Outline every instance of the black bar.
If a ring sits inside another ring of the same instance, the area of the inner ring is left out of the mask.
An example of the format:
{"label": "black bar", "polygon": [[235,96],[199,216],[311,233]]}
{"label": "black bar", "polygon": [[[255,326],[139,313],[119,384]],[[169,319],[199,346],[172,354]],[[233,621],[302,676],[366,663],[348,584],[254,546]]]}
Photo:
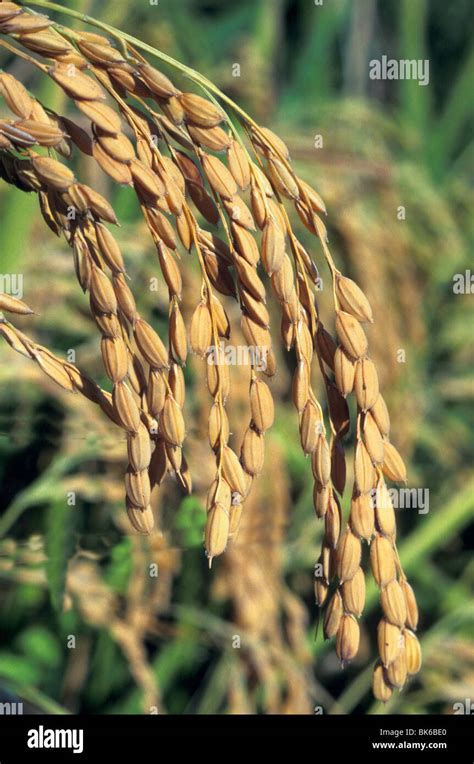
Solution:
{"label": "black bar", "polygon": [[[157,747],[162,738],[173,738],[173,750],[193,738],[227,737],[227,744],[214,750],[207,747],[196,749],[196,756],[229,756],[241,737],[254,736],[278,740],[284,737],[312,738],[310,746],[301,749],[299,754],[319,758],[323,752],[340,758],[343,753],[359,754],[383,761],[388,757],[416,757],[418,761],[453,760],[460,764],[473,762],[473,716],[396,716],[392,715],[370,716],[219,716],[60,716],[26,715],[22,716],[0,716],[0,764],[34,761],[95,761],[100,754],[121,759],[131,756],[138,759],[170,755],[171,751]],[[48,748],[50,742],[69,744],[69,748]],[[28,747],[28,740],[33,744],[43,744],[42,748]],[[56,730],[66,731],[56,737]],[[81,741],[79,731],[83,733],[81,753]],[[74,746],[79,752],[73,753]]]}

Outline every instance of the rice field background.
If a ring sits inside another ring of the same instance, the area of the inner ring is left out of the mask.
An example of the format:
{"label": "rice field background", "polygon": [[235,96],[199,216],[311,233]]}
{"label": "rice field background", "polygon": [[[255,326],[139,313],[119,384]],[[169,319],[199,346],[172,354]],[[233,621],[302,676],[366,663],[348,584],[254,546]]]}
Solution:
{"label": "rice field background", "polygon": [[[247,503],[239,541],[209,569],[202,547],[205,493],[212,452],[203,446],[209,403],[198,360],[191,360],[186,371],[190,403],[200,425],[188,433],[188,452],[197,492],[186,498],[170,479],[153,499],[163,532],[143,540],[131,532],[122,502],[126,441],[91,404],[62,392],[6,345],[0,345],[0,701],[23,700],[27,709],[55,713],[362,713],[463,713],[474,696],[473,518],[474,514],[474,394],[472,282],[473,58],[472,7],[468,0],[352,0],[326,0],[320,5],[306,0],[170,0],[149,1],[73,0],[64,4],[119,27],[202,72],[286,141],[299,174],[317,188],[328,206],[328,234],[338,264],[366,291],[375,312],[370,344],[390,411],[395,442],[409,465],[409,487],[417,489],[424,505],[397,511],[400,557],[417,595],[422,620],[418,631],[425,661],[418,677],[384,706],[374,702],[370,690],[379,607],[376,587],[369,588],[359,656],[342,671],[331,643],[324,642],[314,601],[313,572],[323,529],[313,514],[311,466],[301,452],[296,416],[291,401],[291,360],[279,350],[279,373],[272,386],[277,405],[276,423],[267,437],[266,464]],[[97,331],[76,281],[70,249],[45,228],[35,199],[0,183],[0,275],[23,277],[23,297],[40,314],[17,324],[61,356],[74,349],[77,364],[106,386]],[[117,234],[141,299],[140,308],[161,329],[167,320],[167,289],[149,290],[157,265],[151,241],[130,193],[117,187],[88,159],[80,156],[76,170],[83,180],[111,199],[122,225]],[[369,79],[370,61],[383,57],[429,62],[429,82]],[[50,106],[67,114],[68,105],[54,88],[25,65],[0,52],[0,63]],[[233,386],[230,413],[233,433],[242,430],[248,391],[244,375]],[[200,276],[188,259],[187,288],[195,293]],[[304,241],[319,263],[320,255],[309,236]],[[323,312],[327,273],[321,264]]]}

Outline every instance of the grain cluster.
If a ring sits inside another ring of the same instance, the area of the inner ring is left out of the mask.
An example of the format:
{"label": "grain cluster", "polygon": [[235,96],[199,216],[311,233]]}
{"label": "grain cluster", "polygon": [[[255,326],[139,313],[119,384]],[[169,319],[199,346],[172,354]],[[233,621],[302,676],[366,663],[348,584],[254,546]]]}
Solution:
{"label": "grain cluster", "polygon": [[[379,659],[373,674],[373,693],[384,702],[419,670],[421,657],[415,632],[418,620],[416,601],[397,554],[395,513],[386,481],[406,482],[403,460],[390,439],[390,422],[364,326],[374,321],[370,304],[360,287],[337,269],[327,244],[324,203],[319,194],[295,173],[286,143],[237,109],[241,132],[235,129],[222,105],[205,94],[184,91],[124,41],[119,49],[101,34],[64,30],[42,14],[31,14],[14,2],[0,3],[0,43],[50,78],[76,114],[59,115],[38,100],[10,73],[0,72],[0,95],[12,116],[0,120],[0,176],[6,181],[36,195],[46,225],[70,244],[78,283],[87,296],[98,331],[104,368],[111,385],[110,393],[16,329],[3,314],[32,315],[27,304],[0,293],[0,334],[13,349],[31,359],[63,389],[81,394],[99,406],[126,437],[128,462],[124,477],[126,509],[134,530],[149,535],[154,527],[152,492],[171,473],[188,493],[192,490],[191,472],[186,460],[185,367],[189,351],[200,357],[209,392],[208,438],[215,458],[215,474],[207,494],[205,546],[209,561],[223,553],[238,533],[243,505],[264,465],[266,436],[275,419],[271,382],[276,370],[269,306],[270,297],[279,306],[281,342],[294,357],[292,391],[302,450],[310,458],[314,483],[314,510],[325,526],[315,582],[316,601],[324,611],[324,635],[336,639],[336,651],[342,665],[356,658],[360,640],[359,620],[365,604],[364,543],[369,546],[370,566],[380,592],[382,615],[377,632]],[[77,177],[68,163],[75,152],[90,157],[114,183],[133,188],[156,251],[156,263],[169,295],[168,329],[164,337],[139,311],[140,298],[127,274],[127,258],[113,232],[118,220],[109,201]],[[230,300],[237,303],[244,340],[253,351],[248,399],[249,417],[240,452],[234,448],[226,409],[232,402],[232,370],[225,360],[224,343],[233,336],[226,305]],[[331,334],[329,316],[323,324],[315,295],[320,276],[314,260],[298,238],[291,221],[294,214],[318,241],[332,278],[335,334]],[[197,259],[202,283],[189,321],[182,313],[183,269],[182,251]],[[348,397],[355,398],[356,415],[353,424],[354,479],[349,517],[345,521],[340,504],[346,487],[346,449],[351,426]],[[319,402],[313,387],[318,373],[322,378],[327,399]]]}

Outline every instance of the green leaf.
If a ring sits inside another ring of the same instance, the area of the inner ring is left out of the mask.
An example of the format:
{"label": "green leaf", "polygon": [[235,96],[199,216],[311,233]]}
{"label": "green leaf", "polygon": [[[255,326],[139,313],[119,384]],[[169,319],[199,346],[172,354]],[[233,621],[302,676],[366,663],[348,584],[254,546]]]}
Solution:
{"label": "green leaf", "polygon": [[126,538],[114,547],[111,554],[111,561],[108,567],[105,578],[106,583],[118,593],[125,594],[127,589],[128,584],[132,570],[132,547],[130,538]]}
{"label": "green leaf", "polygon": [[37,664],[51,668],[57,668],[61,661],[60,646],[55,636],[47,629],[42,626],[33,626],[20,634],[16,642],[22,653]]}
{"label": "green leaf", "polygon": [[195,496],[188,496],[181,503],[176,517],[175,526],[180,533],[181,541],[185,547],[193,547],[201,542],[206,518],[204,510],[200,501]]}
{"label": "green leaf", "polygon": [[12,680],[17,684],[38,684],[41,678],[41,672],[39,667],[31,662],[26,657],[17,655],[8,651],[0,651],[0,677],[3,679]]}
{"label": "green leaf", "polygon": [[49,507],[46,519],[46,548],[47,558],[46,570],[51,602],[54,609],[59,613],[62,609],[68,563],[74,549],[74,531],[76,519],[76,507],[66,505],[66,500],[53,502]]}

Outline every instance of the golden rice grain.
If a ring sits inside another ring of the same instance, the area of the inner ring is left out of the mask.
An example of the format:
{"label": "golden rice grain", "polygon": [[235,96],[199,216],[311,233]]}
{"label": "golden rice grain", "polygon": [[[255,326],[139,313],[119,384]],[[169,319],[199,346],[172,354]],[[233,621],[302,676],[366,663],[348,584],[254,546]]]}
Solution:
{"label": "golden rice grain", "polygon": [[214,450],[218,448],[221,442],[222,444],[227,445],[229,434],[229,424],[227,415],[224,408],[216,403],[214,403],[211,408],[209,418],[208,427],[209,441],[211,446]]}
{"label": "golden rice grain", "polygon": [[386,671],[383,666],[379,662],[374,670],[372,682],[372,690],[375,698],[381,702],[385,703],[389,701],[393,693],[393,691],[386,674]]}
{"label": "golden rice grain", "polygon": [[112,395],[113,405],[123,428],[131,433],[135,433],[139,430],[140,424],[140,412],[133,396],[125,382],[120,382],[114,385]]}
{"label": "golden rice grain", "polygon": [[225,551],[229,537],[230,525],[229,511],[224,508],[221,504],[217,503],[208,511],[205,534],[205,546],[208,557],[211,563],[213,558],[220,555]]}
{"label": "golden rice grain", "polygon": [[122,133],[115,135],[111,135],[107,133],[103,133],[98,129],[95,130],[96,138],[102,149],[113,159],[119,162],[127,163],[132,161],[135,157],[135,150],[130,140]]}
{"label": "golden rice grain", "polygon": [[354,281],[346,277],[339,275],[336,279],[336,293],[343,310],[355,317],[357,320],[362,322],[366,321],[373,322],[372,310],[369,303],[365,295]]}
{"label": "golden rice grain", "polygon": [[375,507],[377,526],[381,533],[389,538],[394,539],[396,534],[396,522],[394,509],[390,494],[383,480],[380,480],[377,485],[375,496]]}
{"label": "golden rice grain", "polygon": [[336,644],[336,654],[343,665],[354,659],[358,652],[360,640],[360,630],[358,622],[353,615],[343,614],[337,633]]}
{"label": "golden rice grain", "polygon": [[239,196],[234,196],[231,200],[225,199],[223,200],[225,208],[231,220],[240,225],[248,230],[253,231],[255,230],[255,224],[251,212],[243,200],[241,200]]}
{"label": "golden rice grain", "polygon": [[77,43],[78,47],[85,57],[91,62],[100,65],[111,65],[124,63],[124,59],[122,53],[117,49],[108,44],[104,44],[92,41],[84,40],[79,40]]}
{"label": "golden rice grain", "polygon": [[93,266],[91,271],[90,288],[91,297],[95,305],[100,312],[107,314],[117,314],[117,299],[111,281],[101,269]]}
{"label": "golden rice grain", "polygon": [[299,178],[298,183],[299,187],[308,198],[312,209],[316,212],[327,214],[326,206],[320,195],[307,183]]}
{"label": "golden rice grain", "polygon": [[407,477],[406,468],[402,459],[398,451],[389,441],[384,441],[384,455],[383,472],[387,478],[395,482],[400,482],[407,483]]}
{"label": "golden rice grain", "polygon": [[214,350],[212,355],[208,357],[206,365],[207,382],[210,393],[214,398],[220,391],[223,401],[228,397],[230,389],[230,379],[229,368],[221,348],[215,354]]}
{"label": "golden rice grain", "polygon": [[4,311],[13,313],[19,315],[31,315],[34,311],[25,303],[21,300],[5,293],[0,292],[0,311]]}
{"label": "golden rice grain", "polygon": [[345,397],[352,392],[354,385],[354,380],[356,365],[341,347],[338,347],[334,356],[334,368],[336,385],[343,396]]}
{"label": "golden rice grain", "polygon": [[9,325],[0,320],[0,335],[3,337],[13,350],[28,358],[32,358],[32,353],[28,347],[28,346],[23,343],[15,330]]}
{"label": "golden rice grain", "polygon": [[0,6],[0,23],[2,23],[22,13],[23,13],[23,9],[14,2],[3,2]]}
{"label": "golden rice grain", "polygon": [[45,29],[52,23],[47,16],[40,14],[29,15],[25,13],[15,17],[11,17],[7,20],[2,22],[2,33],[19,34],[28,33]]}
{"label": "golden rice grain", "polygon": [[407,625],[414,631],[417,629],[419,617],[418,608],[413,590],[409,583],[405,580],[401,580],[400,585],[404,596],[407,614],[406,621]]}
{"label": "golden rice grain", "polygon": [[375,365],[371,359],[367,358],[362,358],[357,363],[355,369],[354,386],[357,402],[362,411],[366,411],[372,408],[376,402],[379,395],[379,388],[378,377]]}
{"label": "golden rice grain", "polygon": [[114,338],[103,336],[101,343],[101,348],[104,365],[108,377],[115,383],[122,382],[128,374],[128,355],[126,346],[123,340],[119,337]]}
{"label": "golden rice grain", "polygon": [[402,647],[398,655],[386,669],[388,680],[392,686],[401,690],[405,685],[407,678],[407,664],[406,649]]}
{"label": "golden rice grain", "polygon": [[153,93],[162,98],[170,98],[170,97],[178,94],[178,92],[171,81],[161,72],[155,68],[146,63],[139,66],[139,74]]}
{"label": "golden rice grain", "polygon": [[135,339],[140,351],[146,360],[153,368],[160,369],[168,368],[169,363],[168,354],[164,345],[161,339],[152,327],[141,318],[136,321],[134,328]]}
{"label": "golden rice grain", "polygon": [[161,372],[152,369],[149,375],[147,389],[147,402],[149,411],[153,417],[158,418],[164,406],[166,397],[166,386]]}
{"label": "golden rice grain", "polygon": [[360,617],[363,611],[365,603],[365,578],[363,569],[359,567],[354,575],[351,579],[344,581],[342,588],[342,595],[345,611],[358,617]]}
{"label": "golden rice grain", "polygon": [[325,539],[328,547],[336,549],[339,540],[341,527],[341,511],[339,502],[336,495],[332,494],[329,500],[325,517]]}
{"label": "golden rice grain", "polygon": [[286,253],[285,253],[283,257],[281,268],[271,276],[272,285],[276,295],[281,302],[288,302],[291,298],[295,290],[295,284],[293,268],[290,259]]}
{"label": "golden rice grain", "polygon": [[178,97],[180,103],[184,111],[186,119],[190,122],[201,127],[214,127],[224,120],[224,115],[221,109],[208,100],[198,95],[191,93],[181,93]]}
{"label": "golden rice grain", "polygon": [[94,80],[83,73],[76,67],[57,62],[47,71],[50,76],[65,92],[69,96],[75,99],[90,101],[100,101],[105,99],[105,95],[99,84]]}
{"label": "golden rice grain", "polygon": [[94,141],[92,152],[94,158],[102,170],[113,180],[117,183],[123,185],[132,185],[132,175],[129,166],[110,157],[98,143]]}
{"label": "golden rice grain", "polygon": [[273,218],[269,218],[265,226],[262,239],[261,254],[263,264],[267,273],[270,276],[279,271],[282,266],[285,252],[285,243],[284,234]]}
{"label": "golden rice grain", "polygon": [[304,453],[309,454],[313,453],[316,449],[322,430],[322,421],[319,411],[311,400],[308,400],[303,411],[300,424],[300,433],[301,443]]}
{"label": "golden rice grain", "polygon": [[213,151],[223,151],[229,148],[232,140],[228,134],[221,127],[217,126],[209,128],[204,128],[190,123],[188,126],[189,133],[195,144],[203,146]]}
{"label": "golden rice grain", "polygon": [[331,639],[338,631],[343,615],[343,602],[339,591],[336,591],[332,597],[326,609],[324,620],[324,633],[325,639]]}
{"label": "golden rice grain", "polygon": [[274,420],[274,404],[272,395],[270,389],[266,383],[257,378],[253,380],[250,389],[250,402],[252,419],[256,428],[263,433],[272,427]]}
{"label": "golden rice grain", "polygon": [[360,440],[358,440],[356,445],[354,469],[356,486],[358,491],[363,494],[371,491],[374,485],[375,479],[375,471],[368,451],[364,443]]}
{"label": "golden rice grain", "polygon": [[75,181],[74,172],[53,158],[35,155],[32,159],[32,163],[34,170],[41,181],[47,185],[60,191],[65,191]]}
{"label": "golden rice grain", "polygon": [[169,290],[171,296],[176,296],[180,301],[182,294],[182,279],[179,267],[176,261],[171,253],[164,244],[163,242],[159,242],[157,248],[158,257],[162,273]]}
{"label": "golden rice grain", "polygon": [[374,521],[374,509],[372,503],[371,495],[368,493],[366,494],[358,494],[353,496],[351,501],[350,520],[351,529],[354,533],[369,542],[375,532]]}
{"label": "golden rice grain", "polygon": [[239,278],[247,290],[256,298],[264,302],[266,293],[265,288],[254,267],[247,262],[243,257],[236,257],[235,262],[236,267]]}
{"label": "golden rice grain", "polygon": [[137,432],[133,434],[127,439],[128,457],[130,465],[133,471],[138,472],[148,469],[151,458],[151,445],[150,436],[147,427],[141,423]]}
{"label": "golden rice grain", "polygon": [[269,164],[269,174],[276,190],[286,197],[295,200],[299,198],[299,189],[297,181],[294,175],[283,163],[276,159],[270,157]]}
{"label": "golden rice grain", "polygon": [[122,254],[119,246],[115,239],[105,226],[98,222],[95,226],[95,230],[97,238],[97,243],[107,265],[116,273],[125,273],[125,267]]}
{"label": "golden rice grain", "polygon": [[80,189],[85,197],[91,212],[99,218],[113,224],[117,225],[118,221],[114,211],[111,205],[106,199],[91,188],[83,184],[80,184]]}
{"label": "golden rice grain", "polygon": [[322,549],[320,557],[318,562],[322,567],[323,574],[325,582],[329,584],[334,575],[335,561],[335,551],[332,545],[327,544],[323,539]]}
{"label": "golden rice grain", "polygon": [[175,472],[177,475],[182,473],[181,472],[183,461],[183,455],[182,448],[171,443],[165,439],[165,446],[167,458],[169,462],[171,470]]}
{"label": "golden rice grain", "polygon": [[366,353],[368,348],[368,344],[366,336],[359,322],[350,314],[344,311],[338,311],[336,319],[336,328],[339,339],[343,347],[350,357],[356,360],[362,358]]}
{"label": "golden rice grain", "polygon": [[317,517],[321,518],[325,516],[329,505],[330,497],[330,490],[328,486],[323,486],[317,481],[315,481],[313,491],[313,504]]}
{"label": "golden rice grain", "polygon": [[212,155],[204,154],[202,158],[202,165],[210,185],[217,194],[227,199],[231,199],[237,192],[237,185],[231,173],[220,159]]}
{"label": "golden rice grain", "polygon": [[365,416],[364,421],[364,442],[371,459],[375,465],[383,463],[384,457],[384,444],[382,437],[374,419],[368,410]]}
{"label": "golden rice grain", "polygon": [[185,380],[182,368],[177,363],[173,363],[170,368],[168,380],[171,391],[174,398],[180,408],[184,406],[186,390],[185,384]]}
{"label": "golden rice grain", "polygon": [[383,618],[379,623],[377,632],[378,650],[382,664],[386,667],[394,661],[398,656],[403,645],[404,639],[401,631],[399,627],[389,622],[387,619]]}
{"label": "golden rice grain", "polygon": [[156,199],[164,195],[166,189],[160,178],[149,168],[138,160],[135,159],[130,162],[130,168],[134,183],[137,188],[141,190],[151,198]]}
{"label": "golden rice grain", "polygon": [[388,621],[402,629],[405,625],[407,617],[407,609],[403,591],[398,581],[393,580],[381,589],[381,602],[385,617]]}
{"label": "golden rice grain", "polygon": [[254,298],[252,294],[243,289],[240,293],[241,300],[247,315],[254,321],[264,328],[268,328],[270,323],[270,318],[269,313],[264,303]]}
{"label": "golden rice grain", "polygon": [[250,184],[251,177],[249,161],[245,152],[239,143],[234,139],[227,150],[227,158],[230,172],[240,189],[246,190]]}
{"label": "golden rice grain", "polygon": [[264,436],[255,429],[248,428],[245,434],[242,446],[241,457],[244,468],[250,475],[255,476],[261,472],[263,468],[264,458]]}
{"label": "golden rice grain", "polygon": [[34,351],[34,357],[38,364],[46,375],[50,377],[54,382],[69,392],[74,392],[74,387],[69,375],[61,362],[44,349],[39,348]]}
{"label": "golden rice grain", "polygon": [[204,357],[207,353],[212,343],[212,326],[211,317],[207,303],[202,300],[196,308],[192,317],[190,332],[190,343],[193,350],[199,356]]}
{"label": "golden rice grain", "polygon": [[246,492],[247,484],[243,468],[236,454],[227,444],[223,449],[222,456],[222,469],[225,479],[230,486],[232,490],[243,496]]}
{"label": "golden rice grain", "polygon": [[88,119],[104,132],[112,135],[120,133],[121,128],[121,121],[120,116],[110,107],[106,104],[96,101],[92,101],[76,100],[75,103],[79,110],[83,112]]}
{"label": "golden rice grain", "polygon": [[371,567],[374,578],[380,588],[385,586],[395,579],[396,573],[396,563],[394,550],[391,542],[383,536],[377,534],[370,544],[370,555]]}
{"label": "golden rice grain", "polygon": [[60,144],[64,141],[65,135],[58,127],[52,124],[46,124],[30,119],[24,119],[15,121],[14,128],[28,134],[40,145],[46,147],[55,147],[59,151],[61,148]]}
{"label": "golden rice grain", "polygon": [[142,534],[147,535],[151,533],[154,527],[154,518],[152,510],[150,506],[143,509],[134,506],[128,503],[127,509],[127,513],[131,524],[136,531]]}
{"label": "golden rice grain", "polygon": [[289,151],[287,146],[281,138],[268,128],[259,126],[258,128],[254,128],[252,132],[252,139],[257,148],[265,153],[272,152],[277,155],[279,155],[285,159],[289,159]]}
{"label": "golden rice grain", "polygon": [[115,273],[112,281],[117,303],[121,311],[129,322],[133,325],[138,316],[134,297],[122,273]]}
{"label": "golden rice grain", "polygon": [[324,581],[322,579],[316,578],[314,584],[315,601],[318,606],[322,607],[327,599],[329,588],[328,584]]}
{"label": "golden rice grain", "polygon": [[160,424],[161,430],[167,442],[177,447],[181,447],[185,437],[185,425],[182,411],[176,400],[171,395],[167,395],[161,415]]}
{"label": "golden rice grain", "polygon": [[220,338],[229,339],[231,330],[229,318],[225,309],[217,296],[212,295],[211,304],[212,302],[212,310],[214,314],[217,332]]}
{"label": "golden rice grain", "polygon": [[231,230],[235,246],[242,258],[251,266],[255,266],[258,264],[260,257],[259,249],[254,237],[251,232],[241,226],[231,223]]}
{"label": "golden rice grain", "polygon": [[[292,399],[297,411],[302,412],[305,407],[309,397],[309,371],[307,362],[305,360],[301,360],[297,366],[293,376],[292,391]],[[319,482],[327,482],[327,480],[322,480]],[[330,464],[330,459],[328,454],[328,461]],[[330,466],[329,468],[329,475],[330,473]]]}
{"label": "golden rice grain", "polygon": [[419,642],[415,634],[409,629],[405,629],[404,633],[407,667],[407,673],[412,676],[420,671],[422,659],[421,656],[421,650]]}
{"label": "golden rice grain", "polygon": [[336,567],[338,577],[341,583],[351,579],[354,577],[360,565],[361,557],[361,543],[358,537],[356,536],[348,529],[340,538],[338,544],[336,558]]}
{"label": "golden rice grain", "polygon": [[206,503],[206,511],[210,511],[214,504],[218,503],[229,511],[231,506],[232,498],[232,492],[230,487],[226,481],[221,477],[216,477],[209,488]]}
{"label": "golden rice grain", "polygon": [[325,437],[322,433],[318,439],[316,447],[312,456],[312,467],[314,478],[323,485],[325,485],[329,482],[331,474],[331,461],[329,447]]}

